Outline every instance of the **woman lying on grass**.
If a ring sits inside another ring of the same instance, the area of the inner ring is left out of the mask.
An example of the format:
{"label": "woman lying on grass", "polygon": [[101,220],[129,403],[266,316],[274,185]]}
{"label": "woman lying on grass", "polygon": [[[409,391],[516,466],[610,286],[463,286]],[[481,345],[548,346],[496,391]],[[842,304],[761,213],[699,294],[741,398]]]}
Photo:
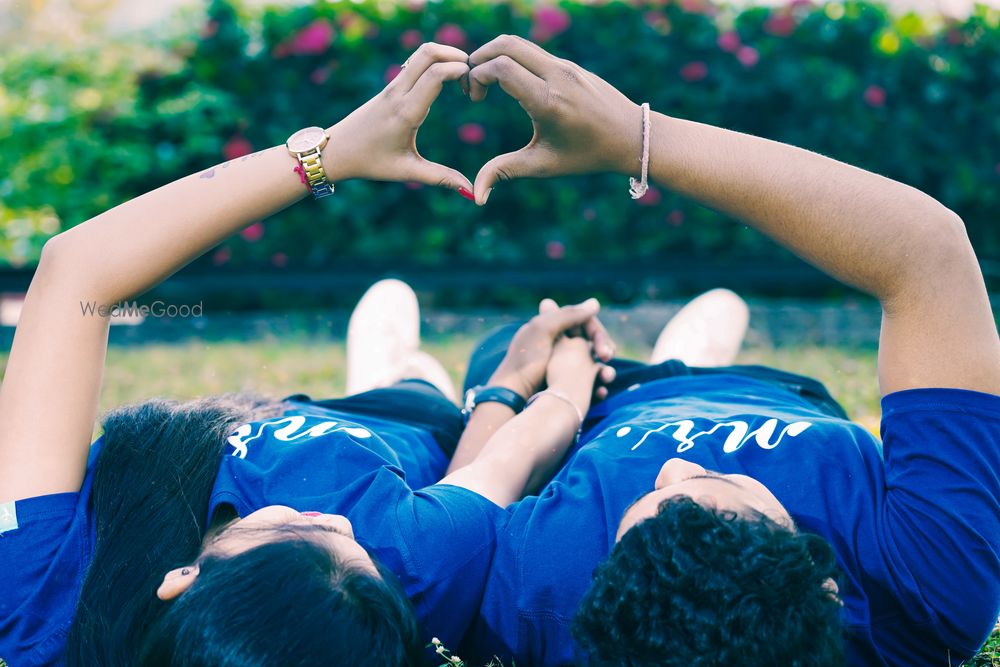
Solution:
{"label": "woman lying on grass", "polygon": [[[611,345],[596,319],[596,302],[559,309],[550,304],[529,325],[490,383],[535,389],[545,379],[576,397],[576,412],[548,397],[492,436],[476,457],[441,480],[463,427],[459,410],[428,382],[411,381],[320,404],[301,396],[280,403],[242,395],[208,398],[183,405],[159,399],[114,412],[104,421],[104,436],[90,448],[108,338],[109,318],[81,313],[81,303],[113,304],[148,290],[232,233],[297,201],[310,191],[324,194],[313,160],[294,158],[288,150],[317,148],[330,183],[355,178],[428,183],[468,193],[472,186],[460,173],[418,157],[414,135],[444,83],[468,74],[465,52],[426,44],[384,91],[324,133],[299,132],[289,142],[176,181],[106,212],[48,242],[25,301],[0,394],[0,560],[0,658],[15,667],[63,664],[106,667],[139,665],[416,665],[432,635],[457,646],[478,604],[496,535],[507,519],[503,508],[543,481],[571,441],[599,370],[586,338],[559,338],[565,330],[583,327],[608,358]],[[352,382],[356,391],[388,385],[408,372],[398,350],[416,353],[417,314],[412,292],[384,283],[355,320],[354,338],[370,345],[395,330],[396,343],[381,350],[391,364],[353,353]],[[418,376],[442,375],[426,358],[412,355]],[[515,439],[520,427],[540,434],[530,444]]]}

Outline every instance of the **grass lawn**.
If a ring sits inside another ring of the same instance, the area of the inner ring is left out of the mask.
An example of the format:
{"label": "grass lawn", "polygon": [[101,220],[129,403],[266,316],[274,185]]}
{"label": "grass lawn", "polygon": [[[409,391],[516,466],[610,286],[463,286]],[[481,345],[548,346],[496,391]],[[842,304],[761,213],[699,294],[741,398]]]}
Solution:
{"label": "grass lawn", "polygon": [[[102,410],[156,396],[180,399],[246,389],[278,397],[301,392],[317,397],[337,397],[343,393],[345,360],[343,343],[329,340],[289,339],[285,337],[251,341],[113,346],[109,350],[101,403]],[[844,406],[853,419],[877,433],[880,414],[875,351],[866,349],[799,347],[773,349],[759,347],[744,350],[737,363],[769,365],[820,379]],[[425,344],[425,349],[442,361],[459,387],[475,338],[460,336],[438,337]],[[977,667],[1000,667],[1000,634],[994,633],[981,654],[968,664]],[[648,355],[649,349],[634,348],[622,350],[624,356],[641,359]],[[0,356],[0,364],[6,364],[6,354]]]}

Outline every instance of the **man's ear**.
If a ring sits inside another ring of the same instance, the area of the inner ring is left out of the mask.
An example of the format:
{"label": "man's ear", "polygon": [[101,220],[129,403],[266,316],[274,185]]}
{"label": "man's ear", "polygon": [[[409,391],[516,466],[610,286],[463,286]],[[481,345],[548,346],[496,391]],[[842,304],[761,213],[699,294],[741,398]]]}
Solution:
{"label": "man's ear", "polygon": [[197,565],[187,566],[188,567],[174,569],[167,573],[164,578],[157,591],[157,596],[160,600],[167,601],[172,600],[188,590],[196,579],[199,573],[199,569]]}

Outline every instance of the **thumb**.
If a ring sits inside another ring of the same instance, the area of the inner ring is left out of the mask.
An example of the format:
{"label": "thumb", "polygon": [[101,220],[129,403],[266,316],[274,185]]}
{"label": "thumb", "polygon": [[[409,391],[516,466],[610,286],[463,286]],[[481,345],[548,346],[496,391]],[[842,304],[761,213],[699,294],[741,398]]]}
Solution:
{"label": "thumb", "polygon": [[550,313],[555,311],[559,308],[557,303],[553,299],[549,298],[545,298],[540,302],[539,307],[539,314],[543,314]]}
{"label": "thumb", "polygon": [[567,306],[539,315],[546,328],[553,336],[582,325],[599,312],[600,305],[597,299],[591,298],[580,304]]}
{"label": "thumb", "polygon": [[475,183],[476,203],[480,205],[485,204],[494,185],[499,181],[506,181],[522,178],[542,177],[550,174],[551,170],[550,157],[545,151],[532,144],[517,151],[496,156],[484,165],[477,174]]}
{"label": "thumb", "polygon": [[460,172],[452,168],[430,161],[418,156],[414,158],[407,166],[405,178],[399,180],[420,182],[426,185],[443,187],[457,191],[464,190],[471,194],[473,190],[472,183]]}

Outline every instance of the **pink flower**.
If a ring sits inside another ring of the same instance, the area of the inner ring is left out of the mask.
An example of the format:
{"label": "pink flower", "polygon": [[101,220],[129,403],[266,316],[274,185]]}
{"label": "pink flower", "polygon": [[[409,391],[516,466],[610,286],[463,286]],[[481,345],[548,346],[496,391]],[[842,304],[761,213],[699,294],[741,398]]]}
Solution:
{"label": "pink flower", "polygon": [[655,206],[659,204],[662,198],[661,192],[656,187],[651,185],[643,196],[636,200],[639,205],[646,206]]}
{"label": "pink flower", "polygon": [[244,137],[238,133],[234,135],[224,144],[222,152],[226,160],[232,160],[242,156],[247,155],[253,152],[253,145]]}
{"label": "pink flower", "polygon": [[564,258],[565,254],[565,245],[560,241],[553,240],[546,243],[545,248],[545,252],[548,257],[553,260],[560,260]]}
{"label": "pink flower", "polygon": [[231,252],[229,248],[225,247],[220,247],[212,256],[212,263],[216,266],[221,266],[229,262],[231,258]]}
{"label": "pink flower", "polygon": [[695,82],[700,81],[706,78],[708,74],[708,67],[706,63],[702,61],[693,61],[682,66],[679,72],[682,79],[689,82]]}
{"label": "pink flower", "polygon": [[208,20],[203,26],[201,32],[201,39],[207,39],[213,37],[217,33],[219,25],[218,21],[214,20]]}
{"label": "pink flower", "polygon": [[758,63],[760,58],[758,50],[753,47],[747,46],[742,46],[737,50],[736,55],[737,60],[746,68],[752,68]]}
{"label": "pink flower", "polygon": [[457,25],[453,24],[444,24],[436,31],[434,41],[443,44],[463,49],[467,42],[467,36],[465,31]]}
{"label": "pink flower", "polygon": [[271,257],[271,264],[278,268],[284,268],[288,263],[288,257],[286,253],[280,252],[275,252]]}
{"label": "pink flower", "polygon": [[260,222],[255,222],[241,231],[240,236],[245,240],[252,243],[259,241],[263,237],[264,231],[264,225]]}
{"label": "pink flower", "polygon": [[397,77],[402,70],[401,65],[397,64],[391,64],[386,70],[384,76],[384,80],[387,85],[389,83]]}
{"label": "pink flower", "polygon": [[296,34],[289,46],[291,53],[302,55],[317,54],[323,53],[329,46],[334,36],[334,27],[325,19],[316,19]]}
{"label": "pink flower", "polygon": [[880,86],[873,84],[867,87],[863,94],[864,103],[873,108],[882,108],[885,104],[887,95],[885,90]]}
{"label": "pink flower", "polygon": [[327,81],[330,75],[330,68],[327,66],[323,66],[315,69],[310,73],[309,78],[312,83],[316,85],[321,85]]}
{"label": "pink flower", "polygon": [[775,36],[784,37],[793,33],[796,27],[795,19],[789,14],[785,13],[774,13],[765,21],[764,26],[765,31]]}
{"label": "pink flower", "polygon": [[535,12],[534,21],[531,31],[531,36],[533,40],[541,42],[547,41],[564,32],[570,27],[571,21],[569,14],[561,8],[556,6],[542,6]]}
{"label": "pink flower", "polygon": [[721,50],[731,53],[735,53],[741,46],[741,41],[738,33],[734,31],[728,31],[721,34],[720,35],[717,40],[717,44]]}
{"label": "pink flower", "polygon": [[485,131],[482,125],[475,123],[465,123],[458,127],[457,133],[460,140],[464,143],[474,145],[482,143],[485,139]]}
{"label": "pink flower", "polygon": [[400,46],[408,50],[414,50],[424,42],[423,34],[419,30],[413,29],[409,29],[402,33],[399,39]]}
{"label": "pink flower", "polygon": [[681,0],[680,5],[685,12],[699,14],[704,13],[706,8],[704,0]]}
{"label": "pink flower", "polygon": [[685,218],[684,212],[679,209],[674,209],[668,214],[667,219],[668,223],[672,226],[677,227],[681,226],[684,222]]}

